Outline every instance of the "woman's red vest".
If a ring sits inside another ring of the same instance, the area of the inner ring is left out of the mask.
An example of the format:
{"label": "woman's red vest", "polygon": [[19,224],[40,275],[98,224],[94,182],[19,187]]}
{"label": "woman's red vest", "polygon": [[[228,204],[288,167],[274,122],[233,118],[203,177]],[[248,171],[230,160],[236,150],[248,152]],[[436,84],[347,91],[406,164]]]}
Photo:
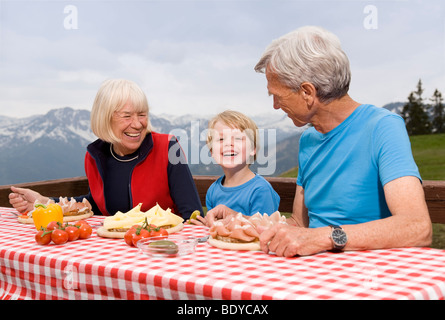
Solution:
{"label": "woman's red vest", "polygon": [[[176,213],[177,209],[170,195],[167,170],[168,162],[168,151],[170,135],[151,132],[153,142],[153,146],[146,158],[136,165],[131,176],[130,191],[133,207],[137,206],[140,203],[142,203],[141,211],[146,211],[158,204],[165,210],[169,208]],[[99,209],[103,215],[110,215],[106,208],[103,180],[99,172],[96,160],[87,151],[85,159],[85,169],[89,184],[90,191],[93,198]]]}

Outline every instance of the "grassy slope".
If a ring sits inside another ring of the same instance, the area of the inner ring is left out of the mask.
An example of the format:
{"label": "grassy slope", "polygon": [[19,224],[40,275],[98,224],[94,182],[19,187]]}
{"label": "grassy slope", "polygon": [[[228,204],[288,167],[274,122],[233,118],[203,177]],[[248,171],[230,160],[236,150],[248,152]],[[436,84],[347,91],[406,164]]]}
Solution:
{"label": "grassy slope", "polygon": [[[423,180],[445,180],[445,134],[436,134],[432,135],[426,135],[412,136],[410,137],[414,158],[418,166],[421,176]],[[433,224],[433,242],[432,247],[437,248],[445,249],[445,224]],[[294,168],[281,175],[284,177],[296,177],[298,173],[298,168]]]}
{"label": "grassy slope", "polygon": [[414,158],[419,168],[423,180],[445,180],[445,134],[436,134],[434,135],[422,135],[410,137]]}
{"label": "grassy slope", "polygon": [[[445,134],[437,134],[435,135],[425,135],[413,136],[410,138],[412,146],[413,154],[415,160],[419,168],[423,180],[445,180]],[[445,249],[445,224],[433,224],[433,242],[432,247],[437,248]]]}

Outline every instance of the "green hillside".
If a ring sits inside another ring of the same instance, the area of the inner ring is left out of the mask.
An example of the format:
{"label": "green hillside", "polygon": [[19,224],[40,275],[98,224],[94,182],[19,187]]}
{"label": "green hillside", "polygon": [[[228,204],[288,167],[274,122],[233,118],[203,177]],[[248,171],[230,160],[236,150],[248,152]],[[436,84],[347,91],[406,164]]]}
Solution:
{"label": "green hillside", "polygon": [[[423,180],[445,180],[445,134],[432,134],[428,135],[419,135],[410,137],[414,158],[416,162]],[[432,247],[445,249],[445,225],[441,224],[433,224],[433,242]],[[281,175],[284,177],[297,177],[298,171],[298,167],[290,170]]]}
{"label": "green hillside", "polygon": [[427,180],[445,180],[445,134],[433,134],[429,135],[410,136],[414,158],[419,168],[422,179]]}

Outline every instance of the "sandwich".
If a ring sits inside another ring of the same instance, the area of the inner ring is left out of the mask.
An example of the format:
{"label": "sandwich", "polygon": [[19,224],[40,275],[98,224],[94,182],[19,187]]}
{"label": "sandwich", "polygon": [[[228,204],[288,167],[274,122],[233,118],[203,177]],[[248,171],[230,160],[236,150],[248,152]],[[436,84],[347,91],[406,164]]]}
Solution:
{"label": "sandwich", "polygon": [[271,215],[257,213],[252,216],[245,216],[240,213],[225,218],[217,221],[209,228],[210,235],[208,241],[209,244],[217,248],[235,250],[244,250],[259,251],[260,249],[259,236],[262,231],[278,223],[286,223],[286,218],[277,211]]}
{"label": "sandwich", "polygon": [[[86,198],[83,198],[82,202],[77,202],[73,197],[69,201],[67,197],[59,197],[59,201],[57,204],[61,206],[63,214],[63,222],[70,222],[77,221],[89,218],[94,214],[92,210],[92,206]],[[18,222],[26,224],[32,224],[33,222],[32,214],[34,210],[33,210],[23,215],[18,217]],[[45,205],[57,203],[54,200],[50,199]],[[34,205],[40,204],[37,200]]]}
{"label": "sandwich", "polygon": [[76,221],[86,219],[93,216],[92,206],[86,198],[83,198],[82,202],[77,202],[73,197],[69,202],[67,197],[60,197],[58,203],[62,208],[63,213],[64,217],[63,222],[69,222]]}
{"label": "sandwich", "polygon": [[183,218],[171,212],[171,209],[164,210],[157,204],[146,212],[141,211],[142,202],[126,213],[119,211],[113,216],[105,217],[103,226],[97,230],[97,234],[102,237],[111,238],[124,238],[126,232],[134,225],[141,225],[146,221],[148,224],[165,229],[169,234],[181,231],[184,227]]}

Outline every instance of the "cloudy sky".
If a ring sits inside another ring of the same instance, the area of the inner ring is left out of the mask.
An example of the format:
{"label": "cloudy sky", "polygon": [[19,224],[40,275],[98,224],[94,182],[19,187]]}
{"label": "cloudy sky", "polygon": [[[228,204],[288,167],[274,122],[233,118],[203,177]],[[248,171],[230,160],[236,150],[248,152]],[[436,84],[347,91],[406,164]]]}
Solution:
{"label": "cloudy sky", "polygon": [[271,98],[267,95],[265,75],[255,73],[253,68],[265,48],[274,39],[303,25],[318,25],[326,28],[338,35],[350,60],[353,74],[350,94],[356,101],[380,105],[405,100],[421,78],[425,88],[424,98],[429,98],[437,87],[445,96],[445,2],[441,0],[399,0],[363,1],[344,0],[326,1],[272,0],[187,0],[180,1],[142,0],[38,1],[0,0],[0,115],[19,117],[45,113],[49,110],[66,106],[90,110],[96,91],[104,80],[110,78],[126,78],[137,82],[146,93],[154,114],[213,114],[227,108],[237,109],[251,115],[260,113],[273,112]]}

